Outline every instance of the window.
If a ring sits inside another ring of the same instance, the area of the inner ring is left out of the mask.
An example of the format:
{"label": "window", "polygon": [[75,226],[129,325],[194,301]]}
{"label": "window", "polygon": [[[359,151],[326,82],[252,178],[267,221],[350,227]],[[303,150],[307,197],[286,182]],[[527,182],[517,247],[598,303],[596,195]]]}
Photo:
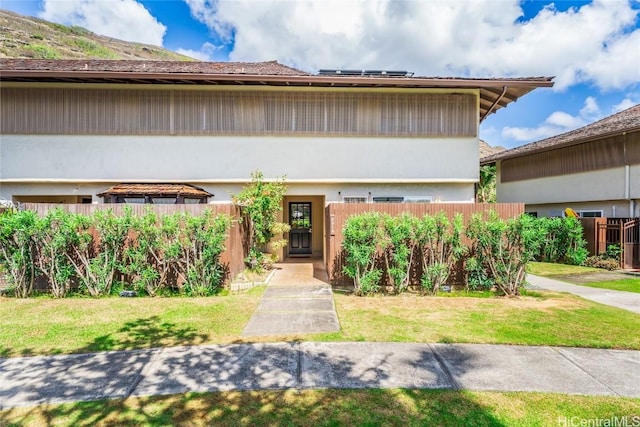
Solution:
{"label": "window", "polygon": [[583,218],[587,218],[602,217],[603,215],[603,211],[601,210],[590,210],[592,211],[584,210],[580,210],[579,212],[578,210],[579,217]]}
{"label": "window", "polygon": [[144,204],[145,202],[145,197],[125,197],[123,199],[125,203],[134,204]]}
{"label": "window", "polygon": [[154,204],[176,204],[176,197],[151,197],[151,202]]}
{"label": "window", "polygon": [[413,196],[409,197],[405,197],[404,199],[404,203],[431,203],[433,198],[431,197],[433,196]]}
{"label": "window", "polygon": [[393,197],[373,197],[373,202],[376,203],[401,203],[404,201],[404,197],[397,197],[391,196]]}
{"label": "window", "polygon": [[537,211],[533,211],[535,212],[525,212],[525,214],[530,216],[537,219],[538,215]]}
{"label": "window", "polygon": [[200,198],[189,198],[185,197],[183,200],[184,204],[200,204],[202,199]]}
{"label": "window", "polygon": [[366,196],[344,196],[343,199],[343,203],[367,203],[368,201],[368,197]]}

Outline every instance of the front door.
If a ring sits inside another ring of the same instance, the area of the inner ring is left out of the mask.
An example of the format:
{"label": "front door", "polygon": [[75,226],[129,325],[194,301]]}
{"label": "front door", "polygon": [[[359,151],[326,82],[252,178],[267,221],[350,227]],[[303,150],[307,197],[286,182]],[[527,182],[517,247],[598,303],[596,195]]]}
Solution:
{"label": "front door", "polygon": [[312,204],[309,202],[289,202],[289,223],[291,227],[288,244],[290,255],[311,255],[312,251],[312,225],[311,208]]}

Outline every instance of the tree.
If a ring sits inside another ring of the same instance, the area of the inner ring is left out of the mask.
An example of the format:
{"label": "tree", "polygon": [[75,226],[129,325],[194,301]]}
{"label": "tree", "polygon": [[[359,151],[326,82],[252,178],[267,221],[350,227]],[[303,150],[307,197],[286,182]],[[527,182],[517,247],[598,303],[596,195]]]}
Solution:
{"label": "tree", "polygon": [[485,165],[480,167],[480,179],[478,185],[477,196],[478,202],[483,203],[496,203],[497,198],[496,195],[496,166]]}
{"label": "tree", "polygon": [[278,234],[285,233],[290,230],[289,225],[278,221],[278,212],[282,210],[282,202],[287,189],[284,183],[284,177],[274,181],[266,182],[261,171],[257,170],[251,173],[251,183],[245,186],[240,193],[233,197],[233,201],[242,208],[243,224],[246,238],[245,245],[245,253],[252,267],[257,267],[265,260],[261,249],[269,244],[274,251],[287,245],[286,239],[271,240]]}

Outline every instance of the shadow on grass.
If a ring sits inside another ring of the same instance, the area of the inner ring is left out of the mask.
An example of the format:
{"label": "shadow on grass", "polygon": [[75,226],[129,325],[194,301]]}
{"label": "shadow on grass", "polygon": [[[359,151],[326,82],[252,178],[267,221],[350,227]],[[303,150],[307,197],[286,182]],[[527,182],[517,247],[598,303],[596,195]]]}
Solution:
{"label": "shadow on grass", "polygon": [[[144,318],[140,318],[127,322],[119,329],[113,333],[95,337],[93,341],[84,346],[73,349],[65,349],[51,348],[46,350],[46,355],[89,353],[105,351],[141,349],[169,346],[200,345],[207,339],[207,334],[198,334],[194,328],[182,326],[170,322],[162,321],[158,315]],[[42,354],[42,348],[37,351],[31,348],[22,348],[19,355],[23,357],[30,357]],[[0,357],[9,357],[16,354],[10,348],[0,345]]]}
{"label": "shadow on grass", "polygon": [[126,323],[118,330],[117,334],[110,334],[96,337],[92,343],[73,352],[80,353],[116,350],[150,348],[159,347],[167,345],[177,346],[178,345],[196,345],[202,343],[208,336],[196,333],[194,328],[179,326],[170,322],[162,322],[158,316],[152,316],[147,318],[140,318]]}
{"label": "shadow on grass", "polygon": [[[339,344],[289,343],[261,344],[243,344],[71,355],[64,362],[54,357],[38,358],[38,367],[14,362],[9,366],[0,366],[3,384],[0,388],[0,402],[7,402],[4,411],[0,412],[0,424],[5,425],[214,425],[462,425],[498,426],[502,425],[488,409],[463,392],[456,391],[457,383],[430,346],[418,345],[398,354],[391,347],[364,342],[355,354]],[[391,377],[392,367],[404,363],[411,373],[403,379]],[[16,408],[16,393],[24,403],[33,405],[66,401],[74,403]],[[469,367],[473,366],[473,354],[460,354],[457,362]],[[33,381],[34,373],[46,368],[45,375],[37,375],[38,381]]]}

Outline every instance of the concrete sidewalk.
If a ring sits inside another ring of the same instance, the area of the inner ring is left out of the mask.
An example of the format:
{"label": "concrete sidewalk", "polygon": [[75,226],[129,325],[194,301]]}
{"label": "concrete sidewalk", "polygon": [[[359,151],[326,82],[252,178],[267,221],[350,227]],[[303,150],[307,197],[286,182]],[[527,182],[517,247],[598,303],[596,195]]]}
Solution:
{"label": "concrete sidewalk", "polygon": [[316,270],[321,269],[321,262],[314,262],[309,259],[301,259],[275,265],[276,271],[269,283],[255,312],[243,330],[243,336],[272,336],[332,332],[340,330],[338,319],[334,303],[332,289],[330,284],[316,278]]}
{"label": "concrete sidewalk", "polygon": [[87,354],[0,359],[0,409],[43,404],[194,392],[269,389],[359,388],[407,388],[553,392],[573,394],[640,397],[640,351],[489,345],[338,342],[328,343],[307,342],[288,343],[283,342],[182,347]]}
{"label": "concrete sidewalk", "polygon": [[618,291],[578,285],[544,277],[528,274],[526,279],[528,283],[538,288],[562,292],[566,292],[603,304],[623,309],[640,314],[640,294],[631,292]]}

